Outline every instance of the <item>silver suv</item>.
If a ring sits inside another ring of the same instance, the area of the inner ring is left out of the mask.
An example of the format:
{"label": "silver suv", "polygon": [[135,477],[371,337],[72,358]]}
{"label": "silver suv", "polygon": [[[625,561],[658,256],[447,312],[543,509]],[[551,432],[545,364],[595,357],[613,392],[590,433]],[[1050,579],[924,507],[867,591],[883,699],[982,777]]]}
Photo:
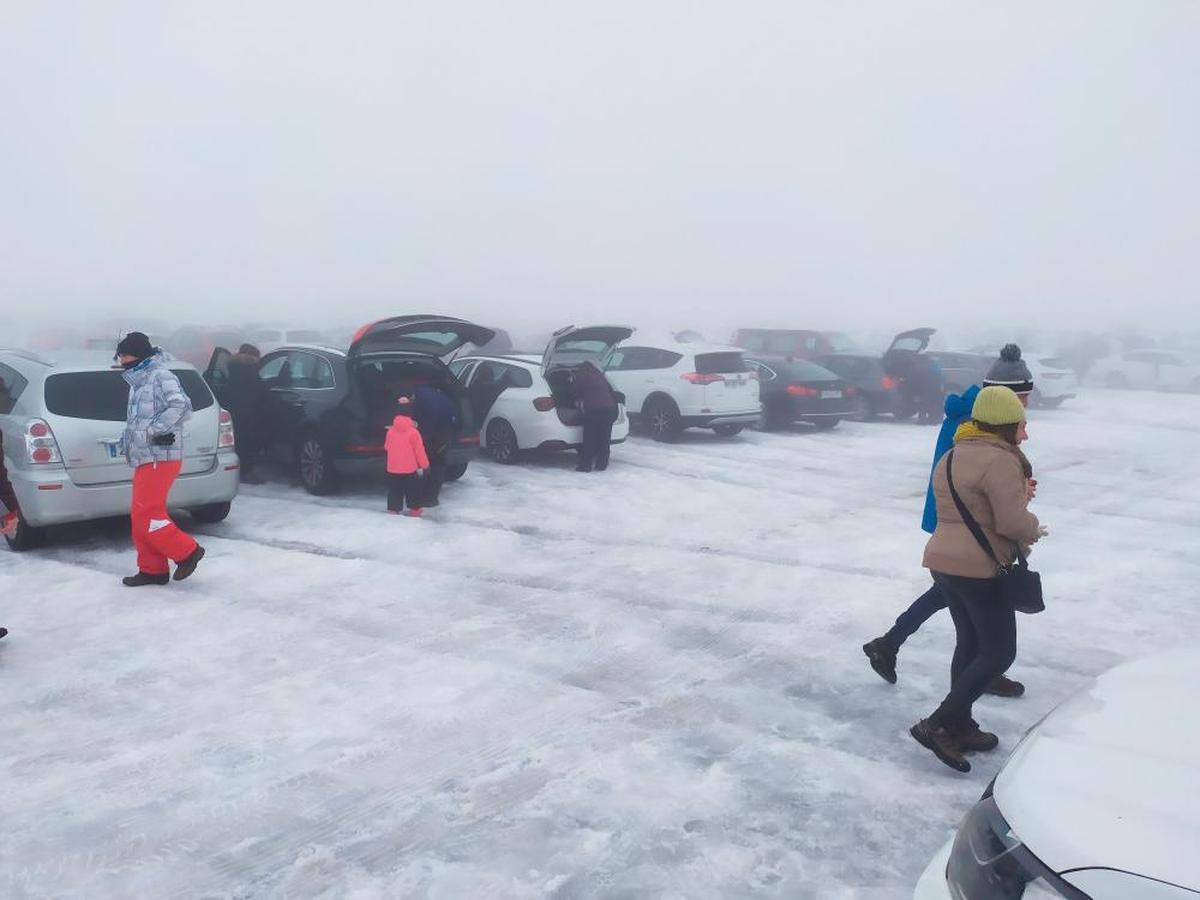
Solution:
{"label": "silver suv", "polygon": [[[108,354],[92,352],[65,353],[54,360],[22,351],[0,350],[0,428],[8,472],[21,507],[21,519],[16,535],[7,539],[13,550],[32,549],[44,543],[46,526],[124,515],[129,513],[133,470],[115,450],[126,421],[128,386]],[[172,510],[185,510],[201,522],[218,522],[226,517],[239,486],[239,463],[234,450],[234,435],[230,415],[218,406],[211,392],[193,365],[171,360],[168,364],[192,402],[194,412],[183,431],[184,462],[169,499]]]}

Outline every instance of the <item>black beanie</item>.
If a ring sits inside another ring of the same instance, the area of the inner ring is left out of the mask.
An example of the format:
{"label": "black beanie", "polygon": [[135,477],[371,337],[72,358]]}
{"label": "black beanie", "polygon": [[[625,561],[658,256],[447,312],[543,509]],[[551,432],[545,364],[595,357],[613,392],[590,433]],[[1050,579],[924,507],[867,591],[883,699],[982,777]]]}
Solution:
{"label": "black beanie", "polygon": [[134,331],[128,333],[118,344],[116,350],[116,356],[127,355],[133,356],[140,360],[152,356],[155,351],[147,335],[141,332]]}

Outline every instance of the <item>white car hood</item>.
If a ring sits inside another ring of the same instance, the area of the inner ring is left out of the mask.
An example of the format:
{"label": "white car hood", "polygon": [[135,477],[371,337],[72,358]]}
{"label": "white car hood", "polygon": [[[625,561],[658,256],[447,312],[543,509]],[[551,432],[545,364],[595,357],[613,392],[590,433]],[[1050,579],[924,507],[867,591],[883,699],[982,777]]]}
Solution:
{"label": "white car hood", "polygon": [[997,805],[1015,833],[1036,856],[1057,872],[1103,866],[1193,888],[1200,885],[1200,764],[1200,652],[1182,649],[1118,667],[1099,677],[1093,685],[1062,704],[1028,734],[998,776],[994,791]]}

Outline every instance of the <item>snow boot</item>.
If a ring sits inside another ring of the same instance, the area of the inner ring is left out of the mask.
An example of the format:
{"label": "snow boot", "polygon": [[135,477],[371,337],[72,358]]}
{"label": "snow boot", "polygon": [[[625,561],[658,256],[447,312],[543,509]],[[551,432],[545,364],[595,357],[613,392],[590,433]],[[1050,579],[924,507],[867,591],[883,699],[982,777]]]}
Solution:
{"label": "snow boot", "polygon": [[205,555],[205,551],[202,546],[197,545],[195,550],[187,557],[183,560],[177,563],[174,575],[175,581],[181,581],[192,575],[199,563]]}
{"label": "snow boot", "polygon": [[404,512],[404,516],[412,518],[421,518],[423,515],[423,508],[410,508]]}
{"label": "snow boot", "polygon": [[873,670],[882,678],[890,684],[896,684],[897,680],[896,668],[897,654],[886,639],[881,637],[864,644],[862,648]]}
{"label": "snow boot", "polygon": [[1007,678],[1003,673],[991,680],[985,689],[985,693],[1001,697],[1010,698],[1021,697],[1025,692],[1025,686],[1020,682]]}
{"label": "snow boot", "polygon": [[0,628],[0,638],[1,638],[5,637],[8,633],[8,632],[7,628],[1,627]]}
{"label": "snow boot", "polygon": [[139,571],[136,575],[125,577],[122,580],[124,585],[128,587],[137,587],[151,585],[167,585],[171,577],[167,573],[159,574],[147,573]]}
{"label": "snow boot", "polygon": [[971,770],[971,765],[963,756],[956,739],[945,729],[934,725],[924,718],[910,729],[910,733],[915,740],[936,755],[939,760],[949,767],[965,774]]}
{"label": "snow boot", "polygon": [[957,742],[962,752],[986,752],[996,749],[1000,743],[997,735],[993,733],[982,731],[975,720],[970,719],[963,724],[946,729]]}

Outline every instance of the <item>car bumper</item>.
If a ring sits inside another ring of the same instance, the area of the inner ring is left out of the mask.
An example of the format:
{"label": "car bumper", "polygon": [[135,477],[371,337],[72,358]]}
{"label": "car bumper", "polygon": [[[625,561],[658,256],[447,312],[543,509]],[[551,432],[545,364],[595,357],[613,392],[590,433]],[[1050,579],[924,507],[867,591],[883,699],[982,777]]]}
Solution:
{"label": "car bumper", "polygon": [[[81,486],[73,483],[64,469],[45,471],[18,470],[9,472],[20,503],[23,517],[31,527],[44,527],[130,514],[132,482]],[[233,453],[221,453],[209,471],[179,476],[168,497],[168,507],[173,510],[185,510],[233,500],[238,492],[240,475],[238,459]]]}
{"label": "car bumper", "polygon": [[[547,412],[528,422],[523,422],[517,430],[519,447],[523,450],[533,450],[576,449],[582,445],[583,427],[564,424],[554,412]],[[612,444],[623,443],[629,435],[629,420],[624,414],[614,423],[612,431]]]}
{"label": "car bumper", "polygon": [[938,852],[926,868],[916,886],[913,896],[914,900],[954,900],[947,883],[946,876],[946,869],[953,842],[952,837]]}
{"label": "car bumper", "polygon": [[726,413],[703,413],[683,416],[682,421],[685,427],[692,427],[709,428],[721,425],[755,425],[761,418],[761,409],[745,410]]}

